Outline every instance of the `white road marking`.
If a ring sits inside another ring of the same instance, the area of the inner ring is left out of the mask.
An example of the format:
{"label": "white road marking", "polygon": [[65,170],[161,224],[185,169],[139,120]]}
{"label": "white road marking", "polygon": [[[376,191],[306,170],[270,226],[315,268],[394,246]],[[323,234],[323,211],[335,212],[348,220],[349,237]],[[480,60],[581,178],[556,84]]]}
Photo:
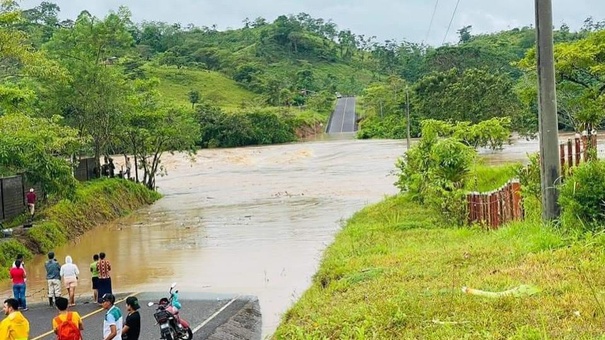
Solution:
{"label": "white road marking", "polygon": [[342,133],[344,128],[344,126],[346,115],[346,110],[348,102],[348,98],[345,98],[345,104],[343,110],[342,117],[341,130],[338,132]]}
{"label": "white road marking", "polygon": [[226,304],[208,318],[202,323],[194,329],[193,328],[192,332],[195,333],[205,326],[207,324],[224,310],[230,305],[237,300],[240,296],[238,295],[232,299]]}

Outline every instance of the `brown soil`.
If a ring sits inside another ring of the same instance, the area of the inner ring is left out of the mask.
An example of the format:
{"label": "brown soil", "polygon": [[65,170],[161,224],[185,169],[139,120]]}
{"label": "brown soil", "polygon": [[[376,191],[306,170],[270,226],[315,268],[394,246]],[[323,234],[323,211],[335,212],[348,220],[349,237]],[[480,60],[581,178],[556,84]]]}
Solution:
{"label": "brown soil", "polygon": [[298,138],[301,139],[309,138],[322,133],[324,132],[324,125],[321,123],[317,123],[314,125],[309,125],[298,128],[295,132]]}

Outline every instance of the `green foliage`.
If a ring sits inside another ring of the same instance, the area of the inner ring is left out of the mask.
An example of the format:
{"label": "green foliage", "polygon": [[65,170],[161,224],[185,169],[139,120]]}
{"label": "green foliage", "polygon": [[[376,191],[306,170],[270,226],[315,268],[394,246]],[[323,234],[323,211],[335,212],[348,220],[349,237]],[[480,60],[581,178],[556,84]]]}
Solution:
{"label": "green foliage", "polygon": [[5,279],[9,278],[8,272],[13,262],[18,254],[23,254],[25,259],[31,258],[33,254],[28,248],[21,243],[15,239],[9,239],[7,240],[2,240],[0,243],[0,274],[0,279]]}
{"label": "green foliage", "polygon": [[465,183],[465,191],[485,192],[495,190],[503,186],[513,178],[518,178],[518,173],[524,167],[519,163],[515,163],[513,164],[506,164],[495,166],[479,164],[475,164],[471,169],[469,176],[469,180]]}
{"label": "green foliage", "polygon": [[455,138],[439,138],[440,133],[450,134],[451,125],[438,121],[427,120],[422,122],[422,138],[418,143],[406,152],[405,156],[397,161],[396,165],[400,172],[396,185],[402,192],[406,192],[417,201],[429,204],[442,214],[447,219],[463,225],[465,218],[464,202],[465,196],[464,188],[472,163],[476,156],[476,151]]}
{"label": "green foliage", "polygon": [[127,124],[118,130],[121,137],[121,143],[127,152],[134,155],[135,160],[143,171],[143,182],[149,188],[155,188],[155,179],[158,174],[164,174],[167,170],[161,166],[161,157],[164,152],[185,151],[195,153],[195,144],[200,135],[199,127],[192,114],[180,108],[172,107],[163,103],[157,89],[158,79],[151,79],[147,81],[137,80],[133,83],[132,95],[129,99],[130,107],[124,119]]}
{"label": "green foliage", "polygon": [[540,161],[540,157],[539,153],[534,153],[529,155],[529,162],[524,168],[519,168],[517,172],[517,176],[520,180],[522,192],[524,197],[532,197],[539,201],[541,200],[541,188]]}
{"label": "green foliage", "polygon": [[[557,230],[539,223],[518,222],[495,231],[487,232],[478,228],[457,228],[434,217],[433,211],[402,194],[365,208],[354,215],[337,235],[333,244],[328,247],[310,287],[284,315],[272,339],[374,338],[379,339],[436,339],[495,338],[518,339],[571,337],[581,339],[601,337],[601,327],[589,318],[577,317],[574,313],[599,313],[600,308],[595,302],[594,288],[603,285],[604,262],[599,255],[604,251],[604,237],[600,233],[586,240],[572,241]],[[537,287],[542,292],[529,297],[491,299],[465,294],[460,290],[464,286],[494,292],[504,291],[525,284]],[[553,316],[555,310],[571,310]],[[569,308],[570,300],[576,308]]]}
{"label": "green foliage", "polygon": [[[64,224],[63,224],[58,221],[46,221],[35,225],[35,228],[32,228],[27,231],[27,239],[31,240],[31,244],[35,245],[34,250],[38,253],[45,253],[53,249],[57,246],[66,243],[68,240],[68,233]],[[81,217],[85,219],[85,216]]]}
{"label": "green foliage", "polygon": [[200,92],[197,90],[190,90],[187,95],[189,100],[192,105],[192,109],[194,109],[196,104],[200,101]]}
{"label": "green foliage", "polygon": [[158,90],[165,99],[165,100],[184,107],[188,107],[192,104],[186,94],[194,87],[200,94],[200,102],[209,102],[218,107],[231,111],[260,101],[257,95],[245,89],[224,75],[214,71],[208,71],[185,68],[178,69],[167,67],[155,67],[151,65],[147,65],[143,67],[148,78],[156,78],[160,79]]}
{"label": "green foliage", "polygon": [[42,219],[20,237],[0,241],[0,272],[5,273],[9,272],[2,269],[9,267],[17,254],[24,254],[26,258],[30,258],[34,254],[43,254],[101,224],[127,214],[145,204],[150,204],[160,198],[159,194],[133,182],[119,179],[101,179],[79,185],[72,199],[64,199],[46,209],[40,211]]}
{"label": "green foliage", "polygon": [[575,230],[595,232],[599,232],[603,231],[605,224],[605,161],[590,161],[582,164],[574,169],[573,174],[566,178],[560,189],[560,194],[559,201],[562,211],[562,219],[564,228],[571,230]]}
{"label": "green foliage", "polygon": [[[565,39],[555,45],[555,68],[557,75],[557,102],[559,118],[559,122],[574,131],[591,130],[603,122],[605,118],[602,108],[605,98],[605,69],[602,64],[602,54],[605,47],[605,32],[601,28],[593,32],[586,30],[577,35],[575,39]],[[527,74],[531,80],[525,87],[524,91],[530,95],[523,97],[525,103],[537,114],[537,96],[531,96],[535,90],[530,90],[535,87],[536,69],[535,62],[536,50],[532,48],[518,64]]]}
{"label": "green foliage", "polygon": [[419,116],[432,119],[462,121],[470,121],[475,123],[495,117],[514,117],[519,113],[520,103],[515,93],[512,79],[506,74],[484,69],[469,69],[462,71],[453,69],[443,72],[435,72],[424,77],[414,85],[414,109]]}
{"label": "green foliage", "polygon": [[126,105],[128,87],[122,69],[109,65],[125,52],[132,43],[132,37],[126,28],[130,20],[130,13],[123,7],[116,13],[111,13],[102,20],[97,19],[85,11],[80,14],[72,27],[58,29],[53,35],[52,39],[44,46],[49,55],[57,60],[70,75],[66,80],[59,79],[46,85],[50,100],[45,105],[50,112],[62,113],[71,126],[91,136],[95,158],[99,159],[100,155],[109,153],[109,146],[117,128],[123,124],[121,113]]}
{"label": "green foliage", "polygon": [[296,116],[291,112],[276,111],[274,110],[257,108],[245,109],[237,113],[226,113],[219,109],[206,105],[199,105],[197,113],[198,117],[198,121],[201,127],[201,147],[230,147],[252,145],[259,145],[289,142],[295,140]]}
{"label": "green foliage", "polygon": [[465,144],[475,148],[482,147],[488,147],[493,150],[502,149],[504,142],[508,141],[511,133],[511,119],[508,117],[495,117],[490,119],[478,122],[477,124],[471,125],[470,122],[460,122],[455,125],[453,135]]}
{"label": "green foliage", "polygon": [[0,117],[0,168],[9,173],[17,173],[24,172],[30,181],[41,184],[45,192],[63,197],[72,195],[75,189],[76,182],[72,174],[72,166],[68,160],[70,156],[80,149],[84,140],[78,137],[78,131],[61,125],[61,118],[56,116],[50,119],[38,118],[32,118],[22,114],[8,114]]}
{"label": "green foliage", "polygon": [[362,139],[380,138],[385,139],[405,139],[407,135],[407,125],[406,121],[401,114],[388,114],[383,117],[376,115],[372,115],[368,116],[361,121],[359,125],[359,129],[357,133],[357,138]]}

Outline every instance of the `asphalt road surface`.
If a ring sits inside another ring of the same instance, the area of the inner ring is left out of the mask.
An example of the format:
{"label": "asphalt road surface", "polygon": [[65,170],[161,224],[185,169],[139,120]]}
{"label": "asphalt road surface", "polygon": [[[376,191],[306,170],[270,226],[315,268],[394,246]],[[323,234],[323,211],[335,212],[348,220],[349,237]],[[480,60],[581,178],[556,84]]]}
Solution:
{"label": "asphalt road surface", "polygon": [[[255,297],[200,294],[187,294],[181,293],[179,299],[182,304],[180,316],[189,322],[194,333],[193,339],[206,339],[248,304]],[[51,326],[52,319],[57,313],[56,309],[47,305],[30,305],[30,310],[23,313],[30,323],[30,340],[56,339]],[[93,303],[85,303],[81,301],[76,301],[77,305],[69,309],[78,312],[83,318],[84,328],[83,339],[101,339],[104,311],[101,307]],[[145,340],[160,339],[159,327],[155,323],[153,316],[156,307],[147,306],[148,302],[152,301],[156,302],[167,294],[157,293],[141,293],[135,295],[139,298],[141,321],[141,332],[140,339]],[[123,299],[129,294],[117,294],[116,304],[126,316],[126,307]]]}
{"label": "asphalt road surface", "polygon": [[356,100],[355,97],[344,97],[338,99],[336,107],[331,116],[329,124],[327,129],[327,133],[348,133],[355,132],[357,129],[355,108],[356,104]]}

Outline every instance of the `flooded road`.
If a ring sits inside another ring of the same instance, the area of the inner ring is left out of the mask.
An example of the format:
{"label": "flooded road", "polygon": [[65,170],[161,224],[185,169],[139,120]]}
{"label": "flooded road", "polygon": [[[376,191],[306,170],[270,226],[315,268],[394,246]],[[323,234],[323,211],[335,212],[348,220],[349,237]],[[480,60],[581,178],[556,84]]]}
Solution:
{"label": "flooded road", "polygon": [[[82,272],[76,295],[90,296],[90,275],[88,267],[94,253],[105,252],[113,265],[112,271],[114,290],[123,292],[130,291],[164,290],[174,281],[179,282],[179,289],[184,294],[188,291],[252,295],[259,296],[263,318],[263,335],[270,335],[279,323],[280,317],[308,286],[321,258],[322,252],[332,241],[343,221],[367,204],[380,201],[384,196],[396,193],[395,177],[391,175],[396,160],[405,150],[405,142],[388,140],[352,140],[350,135],[302,143],[271,146],[199,151],[194,162],[182,155],[165,155],[163,160],[169,175],[156,180],[163,199],[124,218],[86,233],[66,246],[55,249],[61,264],[66,255],[71,255]],[[27,263],[29,303],[45,301],[46,285],[43,264],[45,257],[40,256]],[[527,153],[537,151],[537,141],[521,141],[503,151],[484,155],[491,164],[506,160],[524,160]],[[10,283],[4,283],[3,296],[10,296]]]}
{"label": "flooded road", "polygon": [[[90,276],[87,269],[94,253],[104,251],[113,265],[113,283],[116,291],[164,290],[173,281],[178,281],[180,292],[194,291],[254,295],[259,297],[263,319],[263,334],[268,335],[274,331],[282,314],[309,285],[325,247],[331,243],[343,220],[367,204],[379,201],[385,196],[396,193],[392,172],[396,158],[405,151],[402,141],[360,141],[347,139],[284,145],[218,150],[201,150],[193,163],[181,155],[166,155],[164,163],[168,168],[168,175],[157,180],[163,199],[107,226],[100,227],[83,235],[69,245],[55,249],[61,264],[67,254],[71,255],[82,272],[76,294],[90,295]],[[45,300],[44,257],[40,256],[26,263],[28,274],[27,295],[34,294],[28,302]]]}

